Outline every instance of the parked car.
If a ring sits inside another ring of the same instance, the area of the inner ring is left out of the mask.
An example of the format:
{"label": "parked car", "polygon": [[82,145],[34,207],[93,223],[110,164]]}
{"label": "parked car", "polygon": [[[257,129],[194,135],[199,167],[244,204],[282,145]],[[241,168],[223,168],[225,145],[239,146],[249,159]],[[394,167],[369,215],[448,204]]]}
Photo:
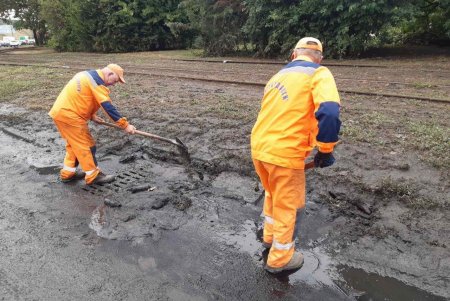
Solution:
{"label": "parked car", "polygon": [[28,45],[35,45],[35,39],[28,39]]}
{"label": "parked car", "polygon": [[15,47],[15,48],[19,47],[20,43],[20,41],[16,40],[11,41],[9,43],[10,47]]}
{"label": "parked car", "polygon": [[7,41],[0,41],[0,47],[9,47],[9,42]]}

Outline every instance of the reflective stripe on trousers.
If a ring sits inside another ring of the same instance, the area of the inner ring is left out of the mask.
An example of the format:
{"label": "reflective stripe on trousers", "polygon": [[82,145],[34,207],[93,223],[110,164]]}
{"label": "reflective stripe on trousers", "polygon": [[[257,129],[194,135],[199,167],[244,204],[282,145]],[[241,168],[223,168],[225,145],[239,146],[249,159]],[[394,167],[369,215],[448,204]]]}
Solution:
{"label": "reflective stripe on trousers", "polygon": [[[95,156],[95,142],[90,133],[87,124],[82,126],[78,125],[74,126],[60,121],[54,120],[55,123],[63,139],[66,140],[66,154],[64,160],[64,166],[70,168],[75,168],[80,163],[82,170],[86,172],[85,181],[89,184],[94,180],[100,171],[97,167]],[[63,168],[60,173],[61,179],[66,179],[72,177],[75,172],[66,168]]]}
{"label": "reflective stripe on trousers", "polygon": [[76,167],[70,167],[66,165],[65,166],[64,164],[63,169],[69,172],[75,173],[76,171]]}
{"label": "reflective stripe on trousers", "polygon": [[267,262],[270,267],[277,268],[286,265],[292,257],[294,250],[294,233],[296,222],[301,219],[297,217],[297,212],[301,213],[301,209],[305,207],[305,177],[304,170],[300,169],[290,169],[253,159],[255,169],[259,177],[266,192],[264,204],[264,212],[265,218],[263,240],[268,243],[272,243]]}

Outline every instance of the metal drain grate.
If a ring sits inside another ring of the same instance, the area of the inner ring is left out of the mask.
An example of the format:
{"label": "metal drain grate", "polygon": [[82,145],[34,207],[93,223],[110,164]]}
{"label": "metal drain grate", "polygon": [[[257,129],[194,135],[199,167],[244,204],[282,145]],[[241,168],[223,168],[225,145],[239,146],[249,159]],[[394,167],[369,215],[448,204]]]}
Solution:
{"label": "metal drain grate", "polygon": [[95,195],[103,195],[109,192],[119,192],[127,189],[135,185],[139,181],[146,178],[147,175],[143,172],[143,168],[140,168],[139,171],[125,171],[121,172],[116,176],[116,180],[114,182],[106,184],[95,184],[87,186],[82,187],[82,191],[83,190]]}

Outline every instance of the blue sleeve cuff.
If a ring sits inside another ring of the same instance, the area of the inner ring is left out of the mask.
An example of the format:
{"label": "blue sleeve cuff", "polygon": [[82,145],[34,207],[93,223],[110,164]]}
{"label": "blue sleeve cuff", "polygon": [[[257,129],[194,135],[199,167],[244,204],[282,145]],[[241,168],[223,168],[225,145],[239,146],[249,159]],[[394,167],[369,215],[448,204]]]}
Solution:
{"label": "blue sleeve cuff", "polygon": [[316,138],[317,141],[325,143],[335,142],[339,141],[338,136],[340,129],[341,122],[339,119],[339,103],[330,101],[326,102],[322,102],[319,107],[319,108],[315,114],[315,116],[318,121],[319,132]]}
{"label": "blue sleeve cuff", "polygon": [[101,103],[102,107],[105,111],[111,118],[114,122],[117,122],[122,117],[115,107],[114,106],[110,101],[106,101]]}

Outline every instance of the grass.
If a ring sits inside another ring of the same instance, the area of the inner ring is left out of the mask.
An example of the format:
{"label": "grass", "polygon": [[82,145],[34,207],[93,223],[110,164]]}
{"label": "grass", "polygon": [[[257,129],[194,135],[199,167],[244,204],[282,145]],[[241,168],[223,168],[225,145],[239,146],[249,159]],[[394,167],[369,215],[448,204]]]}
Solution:
{"label": "grass", "polygon": [[24,80],[8,79],[1,79],[0,82],[0,100],[4,101],[9,100],[16,95],[23,91],[31,89],[37,86],[37,82],[35,81]]}
{"label": "grass", "polygon": [[0,73],[0,102],[7,102],[36,110],[44,109],[45,110],[49,109],[61,90],[72,75],[73,71],[69,70],[35,67],[30,67],[2,66]]}
{"label": "grass", "polygon": [[256,114],[254,117],[254,108],[249,104],[244,103],[240,102],[232,97],[224,95],[220,95],[215,97],[215,101],[211,103],[209,107],[206,109],[205,113],[214,115],[216,117],[221,118],[241,120],[245,121],[256,120]]}
{"label": "grass", "polygon": [[345,140],[350,141],[369,142],[373,136],[368,135],[364,132],[362,126],[357,122],[352,121],[354,120],[349,120],[343,124],[342,128],[340,133]]}
{"label": "grass", "polygon": [[0,73],[0,101],[6,101],[10,100],[23,91],[27,91],[36,87],[39,85],[39,80],[28,75],[29,68],[23,67],[11,67],[2,67]]}
{"label": "grass", "polygon": [[347,120],[343,122],[341,134],[346,140],[362,142],[374,143],[383,145],[385,140],[382,129],[387,125],[391,124],[393,121],[383,114],[376,112],[371,113],[359,115],[355,115],[356,119]]}
{"label": "grass", "polygon": [[418,156],[420,160],[438,169],[450,169],[450,133],[450,129],[437,125],[435,121],[431,119],[424,121],[419,121],[409,116],[402,117],[400,121],[393,118],[375,111],[367,114],[353,115],[351,119],[343,122],[341,135],[345,140],[355,142],[364,142],[382,146],[388,143],[393,143],[400,146],[405,150],[412,149],[418,151]]}
{"label": "grass", "polygon": [[375,190],[375,193],[382,196],[386,201],[398,201],[415,210],[422,209],[433,209],[439,207],[439,203],[435,200],[423,196],[419,194],[416,183],[402,179],[398,180],[395,180],[390,177],[383,178],[378,186]]}
{"label": "grass", "polygon": [[436,85],[425,83],[420,83],[418,82],[413,84],[414,88],[419,89],[426,89],[438,87]]}
{"label": "grass", "polygon": [[437,168],[448,169],[450,168],[450,128],[443,128],[436,125],[430,121],[431,122],[410,122],[406,125],[410,133],[408,141],[410,146],[420,151],[420,159],[428,163]]}

